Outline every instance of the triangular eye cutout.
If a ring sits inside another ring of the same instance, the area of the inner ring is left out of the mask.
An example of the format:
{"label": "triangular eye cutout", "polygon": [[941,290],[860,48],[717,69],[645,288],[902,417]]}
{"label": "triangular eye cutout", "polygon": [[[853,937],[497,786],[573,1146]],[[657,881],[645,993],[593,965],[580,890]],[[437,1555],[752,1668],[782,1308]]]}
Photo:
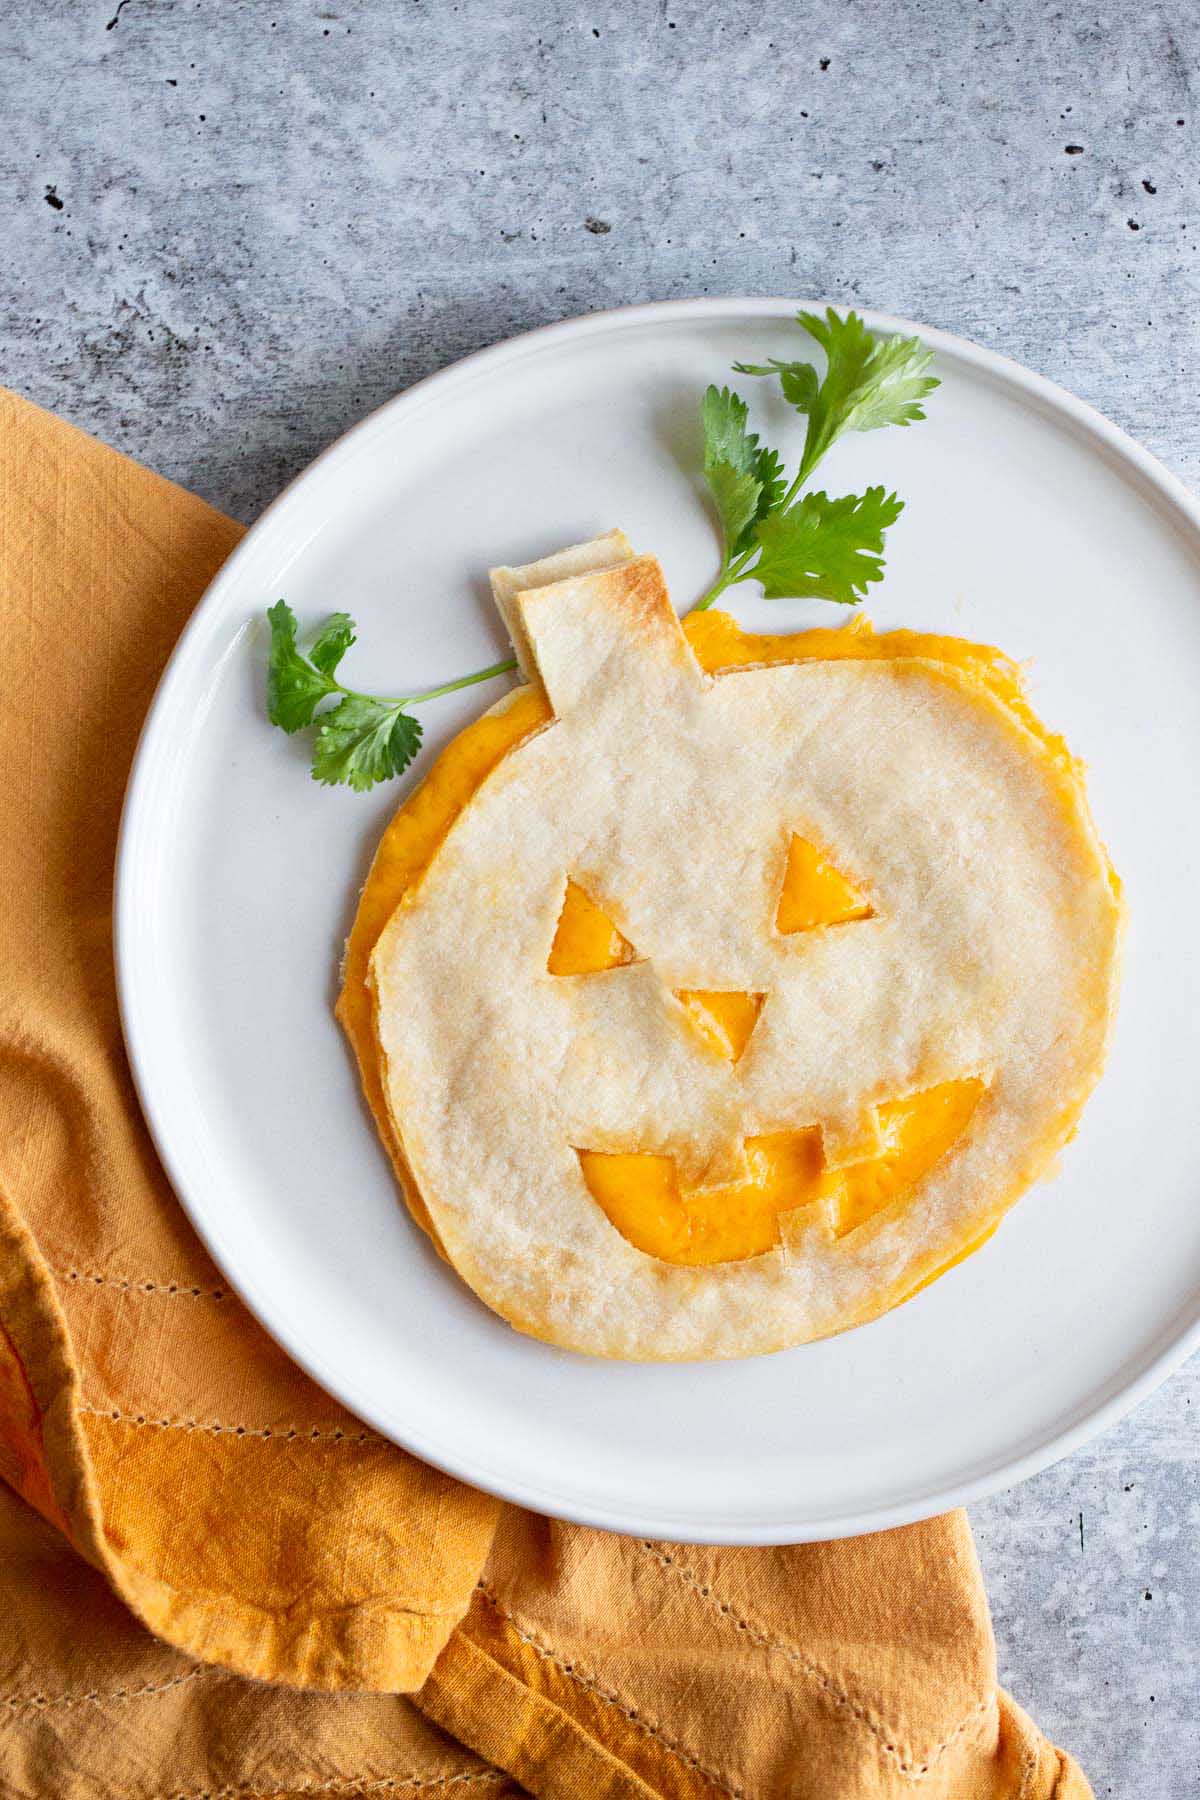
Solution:
{"label": "triangular eye cutout", "polygon": [[547,965],[548,973],[557,976],[579,975],[604,971],[637,960],[632,946],[598,905],[573,881],[568,879],[563,903]]}
{"label": "triangular eye cutout", "polygon": [[739,1060],[756,1026],[766,995],[760,992],[678,990],[676,996],[708,1043],[732,1063]]}
{"label": "triangular eye cutout", "polygon": [[808,840],[793,834],[790,841],[786,867],[775,923],[779,933],[790,934],[822,926],[874,917],[873,909],[862,893]]}

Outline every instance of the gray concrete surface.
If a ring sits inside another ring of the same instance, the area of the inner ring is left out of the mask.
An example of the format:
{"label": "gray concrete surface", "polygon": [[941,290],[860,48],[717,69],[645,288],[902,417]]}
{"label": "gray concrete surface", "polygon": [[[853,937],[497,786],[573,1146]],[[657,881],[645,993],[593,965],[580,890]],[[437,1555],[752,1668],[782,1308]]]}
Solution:
{"label": "gray concrete surface", "polygon": [[[1067,384],[1137,436],[1193,486],[1200,484],[1200,189],[1200,14],[1191,0],[1140,6],[1043,0],[596,1],[589,9],[555,0],[376,1],[11,0],[0,21],[0,378],[247,520],[337,432],[404,385],[471,349],[537,323],[616,303],[702,293],[784,293],[868,303],[968,334]],[[1200,1478],[1197,1455],[1200,1366],[1192,1366],[1121,1427],[1062,1466],[974,1511],[1007,1685],[1087,1767],[1098,1793],[1128,1800],[1188,1800],[1200,1791]]]}

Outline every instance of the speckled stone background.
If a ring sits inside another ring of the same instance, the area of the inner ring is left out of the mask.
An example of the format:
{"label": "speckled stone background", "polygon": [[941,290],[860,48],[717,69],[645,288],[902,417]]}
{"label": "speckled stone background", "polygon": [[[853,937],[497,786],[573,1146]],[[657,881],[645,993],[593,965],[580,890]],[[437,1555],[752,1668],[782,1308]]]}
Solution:
{"label": "speckled stone background", "polygon": [[[705,293],[784,293],[870,304],[970,335],[1065,383],[1134,434],[1193,486],[1200,484],[1200,11],[1192,0],[1132,7],[1121,0],[783,0],[568,4],[560,0],[315,4],[278,0],[11,0],[0,19],[0,379],[247,520],[334,435],[405,385],[470,350],[534,324],[617,303]],[[1200,1792],[1199,1367],[1193,1366],[1100,1443],[974,1513],[1007,1685],[1087,1767],[1098,1793],[1128,1800],[1190,1800]]]}

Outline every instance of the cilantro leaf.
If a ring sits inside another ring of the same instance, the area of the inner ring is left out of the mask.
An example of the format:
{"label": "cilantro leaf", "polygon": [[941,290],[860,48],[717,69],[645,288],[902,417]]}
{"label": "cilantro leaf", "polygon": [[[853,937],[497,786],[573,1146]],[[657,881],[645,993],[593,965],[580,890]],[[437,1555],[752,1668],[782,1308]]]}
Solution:
{"label": "cilantro leaf", "polygon": [[765,598],[817,597],[848,605],[860,604],[870,583],[882,579],[884,531],[897,519],[904,506],[894,494],[888,495],[882,487],[870,488],[862,496],[849,495],[833,499],[823,492],[808,493],[788,508],[772,512],[757,525],[755,534],[762,554],[748,574],[762,583]]}
{"label": "cilantro leaf", "polygon": [[702,405],[705,475],[716,504],[723,534],[726,564],[751,545],[753,525],[778,504],[786,485],[782,477],[782,461],[776,452],[761,444],[758,436],[747,429],[748,409],[745,402],[729,388],[708,387]]}
{"label": "cilantro leaf", "polygon": [[761,484],[751,472],[739,472],[728,461],[720,460],[705,468],[708,484],[715,501],[722,528],[727,560],[734,555],[759,516],[759,507],[763,492]]}
{"label": "cilantro leaf", "polygon": [[785,399],[803,414],[808,415],[812,411],[818,395],[820,383],[816,368],[810,363],[772,358],[767,364],[757,365],[734,362],[733,367],[736,372],[760,376],[778,376]]}
{"label": "cilantro leaf", "polygon": [[[753,472],[760,485],[760,491],[755,518],[757,523],[780,505],[786,492],[787,484],[782,457],[775,451],[764,446],[755,453]],[[748,531],[737,547],[744,548],[752,541],[753,533]]]}
{"label": "cilantro leaf", "polygon": [[268,610],[271,638],[268,666],[267,697],[268,716],[272,722],[290,734],[312,723],[316,706],[337,687],[330,673],[317,666],[299,651],[296,641],[297,620],[285,601],[281,600]]}
{"label": "cilantro leaf", "polygon": [[916,338],[875,338],[853,310],[843,318],[830,307],[824,317],[811,313],[797,314],[800,325],[826,350],[827,366],[823,379],[808,362],[773,359],[763,365],[734,364],[737,372],[778,376],[785,399],[809,419],[800,477],[805,480],[836,439],[848,431],[867,431],[894,424],[904,426],[926,417],[922,402],[940,383],[926,372],[933,356]]}
{"label": "cilantro leaf", "polygon": [[704,456],[706,472],[713,463],[726,462],[738,473],[750,473],[758,443],[757,435],[747,431],[748,407],[742,399],[728,388],[718,390],[713,384],[706,391],[702,404],[702,421],[705,443]]}
{"label": "cilantro leaf", "polygon": [[[343,611],[328,616],[305,654],[297,645],[297,619],[282,599],[267,611],[271,634],[267,674],[267,700],[269,720],[289,733],[315,725],[312,772],[315,779],[328,785],[345,784],[360,792],[401,773],[413,760],[421,745],[422,729],[410,707],[512,671],[517,665],[511,658],[422,691],[391,697],[370,696],[345,686],[335,677],[337,668],[356,637],[355,621]],[[321,702],[336,695],[336,703],[320,712]]]}
{"label": "cilantro leaf", "polygon": [[[749,429],[747,404],[735,391],[710,385],[703,396],[704,472],[719,514],[724,550],[720,576],[695,607],[705,610],[727,589],[752,578],[760,581],[766,598],[819,597],[850,606],[862,601],[870,584],[882,579],[884,534],[902,511],[902,503],[882,487],[832,499],[824,491],[797,496],[825,451],[847,430],[865,431],[924,418],[922,401],[939,383],[926,372],[933,358],[916,339],[875,339],[855,312],[842,316],[828,308],[824,317],[801,312],[797,320],[826,353],[825,373],[800,360],[733,365],[739,372],[778,379],[784,399],[808,420],[800,469],[789,482],[781,457]],[[312,774],[317,781],[364,791],[403,772],[418,753],[423,733],[412,707],[516,669],[512,657],[421,691],[386,697],[365,694],[342,684],[336,673],[357,636],[353,619],[343,611],[328,616],[305,651],[298,645],[296,616],[282,599],[269,609],[268,712],[271,721],[289,733],[313,727]]]}
{"label": "cilantro leaf", "polygon": [[904,426],[926,417],[921,401],[939,385],[938,379],[925,373],[934,357],[917,338],[874,338],[858,315],[851,312],[843,319],[829,307],[824,321],[817,314],[798,314],[799,321],[826,351],[828,366],[817,403],[834,416],[838,432],[851,429],[865,431],[893,424]]}
{"label": "cilantro leaf", "polygon": [[355,641],[355,623],[348,614],[340,612],[328,616],[308,651],[309,659],[315,667],[327,675],[333,675],[346,652]]}
{"label": "cilantro leaf", "polygon": [[315,780],[328,785],[346,784],[359,793],[402,772],[412,761],[421,745],[422,725],[401,703],[348,694],[338,705],[319,717],[313,750],[312,771]]}
{"label": "cilantro leaf", "polygon": [[759,438],[747,430],[748,407],[740,397],[727,388],[719,390],[711,384],[704,396],[701,415],[704,435],[704,473],[718,510],[727,563],[757,517],[762,487],[754,470]]}

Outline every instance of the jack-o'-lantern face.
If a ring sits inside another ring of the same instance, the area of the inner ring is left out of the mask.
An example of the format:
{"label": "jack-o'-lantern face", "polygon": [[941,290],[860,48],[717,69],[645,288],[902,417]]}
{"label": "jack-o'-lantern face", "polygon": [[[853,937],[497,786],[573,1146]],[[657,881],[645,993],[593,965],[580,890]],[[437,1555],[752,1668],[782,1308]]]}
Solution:
{"label": "jack-o'-lantern face", "polygon": [[[1101,1065],[1113,1006],[1120,910],[1071,759],[996,691],[1012,675],[978,651],[973,671],[920,655],[871,654],[869,633],[835,655],[705,672],[731,660],[713,646],[735,627],[710,616],[681,631],[654,561],[635,559],[501,588],[512,629],[538,680],[462,738],[467,800],[430,856],[437,779],[403,811],[381,850],[352,944],[343,1005],[374,1101],[444,1253],[485,1302],[522,1329],[583,1352],[644,1358],[750,1354],[818,1337],[876,1315],[972,1249],[1064,1143]],[[352,1003],[372,941],[373,1035]]]}

